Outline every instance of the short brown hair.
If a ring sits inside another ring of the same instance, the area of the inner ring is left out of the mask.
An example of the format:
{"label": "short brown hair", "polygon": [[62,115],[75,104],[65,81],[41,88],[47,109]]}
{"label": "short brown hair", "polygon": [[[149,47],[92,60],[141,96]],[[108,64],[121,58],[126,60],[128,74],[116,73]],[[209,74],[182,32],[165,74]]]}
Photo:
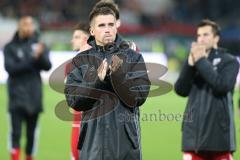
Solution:
{"label": "short brown hair", "polygon": [[215,22],[211,20],[207,19],[203,19],[197,26],[199,29],[199,27],[210,26],[212,27],[212,30],[215,36],[220,36],[220,30],[221,30],[219,25]]}
{"label": "short brown hair", "polygon": [[117,20],[120,19],[120,15],[118,5],[116,3],[115,4],[113,0],[100,0],[99,2],[95,4],[94,8],[108,7],[108,8],[112,9],[112,10],[115,14]]}
{"label": "short brown hair", "polygon": [[104,6],[99,8],[98,7],[94,7],[90,13],[89,18],[90,24],[92,22],[93,18],[94,18],[99,15],[113,15],[116,19],[116,16],[113,10],[108,7]]}
{"label": "short brown hair", "polygon": [[79,23],[74,26],[74,30],[80,30],[87,34],[91,34],[89,32],[89,24],[85,22],[80,22],[82,23]]}

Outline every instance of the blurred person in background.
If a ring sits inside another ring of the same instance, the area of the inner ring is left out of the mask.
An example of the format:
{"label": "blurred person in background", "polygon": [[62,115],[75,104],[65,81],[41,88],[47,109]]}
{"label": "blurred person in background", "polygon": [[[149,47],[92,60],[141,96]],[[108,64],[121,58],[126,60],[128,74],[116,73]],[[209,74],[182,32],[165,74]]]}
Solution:
{"label": "blurred person in background", "polygon": [[[87,41],[90,35],[89,30],[89,24],[85,23],[80,23],[76,25],[73,33],[71,42],[72,46],[72,49],[77,52],[75,53],[77,54],[86,50],[90,49],[91,47],[92,46],[88,45]],[[77,147],[79,134],[80,132],[81,119],[82,113],[75,110],[73,112],[72,135],[71,133],[71,159],[74,160],[79,160],[79,155]],[[71,63],[66,65],[65,76],[71,71]]]}
{"label": "blurred person in background", "polygon": [[192,120],[190,121],[183,121],[182,132],[182,150],[184,153],[183,160],[233,160],[232,155],[236,148],[234,119],[233,106],[233,92],[239,68],[239,64],[237,60],[224,49],[218,47],[218,43],[220,38],[220,27],[214,21],[208,20],[202,20],[197,27],[197,38],[196,42],[193,42],[191,47],[189,56],[185,63],[178,79],[175,84],[175,90],[177,94],[183,97],[188,97],[188,101],[185,112],[187,114],[191,114]]}
{"label": "blurred person in background", "polygon": [[10,117],[10,148],[11,160],[19,160],[20,156],[21,148],[20,141],[22,130],[22,125],[25,124],[26,126],[26,149],[25,147],[26,160],[33,160],[33,156],[37,138],[36,135],[37,126],[39,117],[39,113],[43,111],[42,96],[42,81],[39,73],[43,70],[48,70],[52,67],[49,58],[49,51],[44,43],[39,42],[39,34],[36,32],[32,16],[22,16],[19,20],[17,30],[13,38],[4,48],[4,62],[5,68],[9,75],[7,83],[8,87],[8,95],[9,99],[8,101]]}

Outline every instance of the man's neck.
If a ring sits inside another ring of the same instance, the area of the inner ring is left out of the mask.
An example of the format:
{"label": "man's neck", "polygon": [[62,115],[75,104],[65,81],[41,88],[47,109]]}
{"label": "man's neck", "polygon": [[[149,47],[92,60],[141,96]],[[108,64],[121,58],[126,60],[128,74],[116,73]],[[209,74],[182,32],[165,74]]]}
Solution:
{"label": "man's neck", "polygon": [[208,57],[212,49],[213,48],[209,49],[206,51],[206,53],[207,57]]}
{"label": "man's neck", "polygon": [[95,39],[97,47],[98,46],[104,46],[104,44],[100,42]]}
{"label": "man's neck", "polygon": [[213,47],[209,49],[206,51],[207,56],[207,58],[213,49],[217,49],[217,46]]}
{"label": "man's neck", "polygon": [[18,32],[18,36],[20,39],[24,39],[24,35],[20,32]]}
{"label": "man's neck", "polygon": [[18,35],[19,39],[27,39],[29,37],[26,37],[23,33],[19,32],[18,31]]}

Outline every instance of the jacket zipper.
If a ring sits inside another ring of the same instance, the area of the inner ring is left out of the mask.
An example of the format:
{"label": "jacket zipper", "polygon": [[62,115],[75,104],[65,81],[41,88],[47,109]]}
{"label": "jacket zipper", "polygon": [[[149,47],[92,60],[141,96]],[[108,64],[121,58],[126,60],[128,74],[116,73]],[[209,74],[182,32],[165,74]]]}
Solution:
{"label": "jacket zipper", "polygon": [[198,153],[198,137],[199,133],[198,135],[199,127],[199,116],[197,116],[197,123],[196,127],[197,125],[196,134],[195,147],[194,151],[196,152],[194,153]]}
{"label": "jacket zipper", "polygon": [[[199,106],[201,106],[197,108],[197,113],[200,113],[196,115],[199,115],[197,116],[197,120],[196,125],[197,123],[196,127],[197,125],[196,134],[195,149],[195,153],[198,153],[199,151],[199,144],[198,146],[199,140],[199,133],[200,123],[199,119],[200,121],[201,108],[200,108],[202,105],[202,97],[204,97],[204,92],[201,93],[201,98],[199,102]],[[206,89],[205,85],[204,87],[204,91]]]}

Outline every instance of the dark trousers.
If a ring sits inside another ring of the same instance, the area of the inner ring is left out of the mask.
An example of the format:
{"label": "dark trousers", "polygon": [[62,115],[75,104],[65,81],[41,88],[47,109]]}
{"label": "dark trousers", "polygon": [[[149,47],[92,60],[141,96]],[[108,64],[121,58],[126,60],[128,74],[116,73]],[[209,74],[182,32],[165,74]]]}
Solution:
{"label": "dark trousers", "polygon": [[35,141],[35,135],[37,123],[39,115],[40,114],[36,114],[30,115],[23,111],[19,111],[15,112],[11,112],[10,115],[11,133],[10,137],[11,149],[21,148],[20,147],[20,140],[22,131],[22,127],[24,123],[26,126],[26,140],[27,140],[26,144],[25,153],[28,155],[32,155],[33,150]]}

